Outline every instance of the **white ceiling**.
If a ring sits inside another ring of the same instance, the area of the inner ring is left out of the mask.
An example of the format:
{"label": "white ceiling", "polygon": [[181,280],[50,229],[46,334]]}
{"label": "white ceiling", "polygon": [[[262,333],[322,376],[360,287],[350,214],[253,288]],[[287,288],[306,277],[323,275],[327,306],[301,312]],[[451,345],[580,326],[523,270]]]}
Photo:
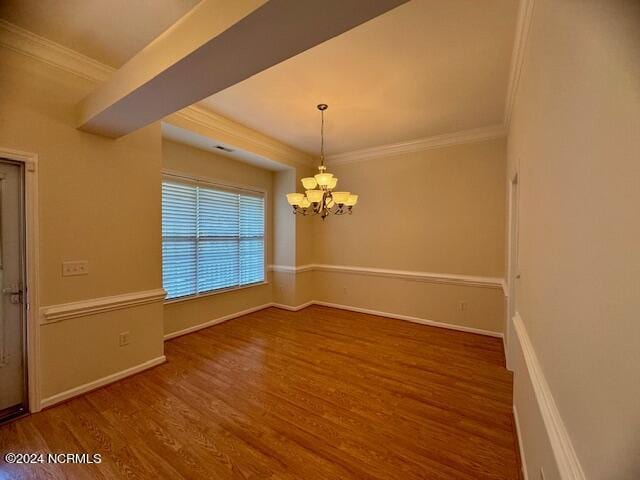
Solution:
{"label": "white ceiling", "polygon": [[118,68],[195,6],[201,0],[0,0],[0,17],[16,25],[85,55],[107,65]]}
{"label": "white ceiling", "polygon": [[331,154],[488,126],[502,123],[518,5],[518,0],[413,0],[408,3],[208,98],[201,103],[221,114],[309,153],[317,153],[319,148],[319,114],[315,107],[321,101],[330,105],[326,115],[326,147]]}
{"label": "white ceiling", "polygon": [[[400,142],[494,125],[502,123],[518,4],[518,0],[413,0],[408,3],[202,101],[203,106],[309,153],[319,152],[319,114],[314,106],[322,102],[330,104],[326,115],[326,145],[328,154],[336,154],[374,146]],[[197,4],[199,0],[0,0],[0,17],[19,26],[111,66],[118,68]]]}

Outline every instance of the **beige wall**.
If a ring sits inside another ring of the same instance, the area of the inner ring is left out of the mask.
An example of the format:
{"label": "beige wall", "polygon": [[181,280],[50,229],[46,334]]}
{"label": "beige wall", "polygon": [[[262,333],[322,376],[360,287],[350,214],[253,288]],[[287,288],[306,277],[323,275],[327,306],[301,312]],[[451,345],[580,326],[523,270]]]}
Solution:
{"label": "beige wall", "polygon": [[273,300],[275,303],[291,307],[298,307],[312,300],[317,300],[315,276],[315,272],[308,271],[295,273],[291,272],[273,272]]}
{"label": "beige wall", "polygon": [[462,274],[492,277],[502,276],[504,263],[504,219],[505,139],[487,141],[429,150],[363,162],[329,167],[329,171],[339,178],[337,190],[346,189],[360,194],[359,202],[352,215],[329,218],[316,229],[317,262],[324,264],[349,265],[415,271]]}
{"label": "beige wall", "polygon": [[[265,200],[266,216],[265,222],[266,236],[267,264],[272,263],[273,253],[273,194],[273,172],[185,145],[169,141],[163,139],[162,146],[163,169],[231,185],[259,188],[267,192]],[[234,313],[270,303],[272,284],[267,284],[185,300],[165,304],[164,310],[165,334],[174,333]]]}
{"label": "beige wall", "polygon": [[[505,139],[498,139],[418,152],[328,168],[339,178],[338,189],[347,189],[360,194],[359,201],[352,215],[333,217],[315,223],[315,263],[446,274],[456,274],[487,277],[502,277],[504,260],[505,173]],[[503,292],[497,289],[437,284],[346,273],[315,272],[317,299],[331,303],[344,304],[497,332],[503,331]],[[467,302],[467,310],[459,310],[459,302]]]}
{"label": "beige wall", "polygon": [[[117,141],[79,132],[75,127],[75,105],[93,87],[89,82],[25,56],[0,47],[0,147],[39,154],[39,202],[40,242],[39,288],[41,307],[119,294],[161,288],[160,199],[161,136],[159,125],[155,124]],[[121,310],[43,325],[40,329],[42,350],[39,360],[42,382],[42,397],[47,397],[162,355],[162,304],[156,303],[147,306]],[[88,260],[90,273],[86,276],[61,277],[62,262],[69,260]],[[121,331],[130,331],[131,345],[118,347],[118,336]]]}
{"label": "beige wall", "polygon": [[[291,206],[286,202],[286,194],[296,191],[303,192],[300,179],[315,174],[318,170],[298,166],[294,169],[278,172],[274,176],[274,231],[275,243],[274,264],[280,266],[295,267],[314,263],[315,225],[319,219],[313,216],[307,216],[293,215]],[[313,272],[277,272],[272,273],[273,285],[273,302],[292,307],[297,307],[314,299],[315,281]]]}
{"label": "beige wall", "polygon": [[297,191],[304,192],[300,180],[304,177],[313,176],[318,170],[302,167],[297,167],[282,171],[274,172],[274,193],[273,204],[275,220],[274,232],[278,237],[274,250],[274,264],[287,266],[302,265],[313,263],[314,257],[314,217],[308,216],[293,215],[291,206],[287,203],[286,194]]}
{"label": "beige wall", "polygon": [[274,242],[273,263],[277,265],[283,265],[290,266],[295,265],[296,245],[296,225],[294,216],[291,213],[291,209],[286,200],[286,194],[295,191],[295,169],[289,169],[282,171],[274,172],[273,177],[273,186],[274,194],[273,198],[274,226]]}
{"label": "beige wall", "polygon": [[[307,216],[295,215],[296,225],[296,265],[307,265],[315,262],[315,245],[317,240],[315,236],[315,229],[320,219],[313,216]],[[317,168],[310,168],[298,167],[296,170],[296,181],[295,188],[291,192],[296,191],[302,193],[304,190],[300,180],[305,177],[311,177],[318,173]],[[293,208],[287,204],[290,216]]]}
{"label": "beige wall", "polygon": [[[314,271],[315,284],[313,295],[315,300],[341,305],[345,305],[387,313],[401,315],[464,327],[499,333],[503,332],[503,293],[501,288],[490,288],[452,285],[358,274]],[[459,308],[459,302],[466,302],[468,306],[463,312]]]}
{"label": "beige wall", "polygon": [[[508,154],[510,175],[517,171],[520,179],[520,271],[522,276],[517,289],[517,307],[587,479],[640,479],[638,449],[640,382],[640,287],[640,216],[640,3],[634,0],[591,1],[537,0],[509,137]],[[516,362],[515,400],[523,426],[523,439],[530,479],[538,478],[540,465],[552,463],[549,441],[539,434],[540,421],[531,405],[535,398],[521,393],[528,388],[527,372]],[[548,471],[545,480],[558,478],[554,471]]]}

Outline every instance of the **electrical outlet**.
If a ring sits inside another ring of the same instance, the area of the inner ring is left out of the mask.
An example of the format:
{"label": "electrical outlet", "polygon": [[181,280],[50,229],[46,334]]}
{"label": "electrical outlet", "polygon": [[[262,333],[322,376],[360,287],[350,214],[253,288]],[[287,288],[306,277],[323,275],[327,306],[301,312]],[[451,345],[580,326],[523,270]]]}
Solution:
{"label": "electrical outlet", "polygon": [[122,347],[130,344],[130,333],[128,331],[120,333],[119,338],[119,345]]}
{"label": "electrical outlet", "polygon": [[468,306],[468,302],[466,301],[460,301],[459,304],[459,310],[462,311],[466,311]]}
{"label": "electrical outlet", "polygon": [[343,293],[345,296],[348,295],[348,291],[347,287],[344,287],[343,289]]}
{"label": "electrical outlet", "polygon": [[62,276],[73,276],[86,275],[89,273],[88,266],[88,261],[67,261],[62,263]]}

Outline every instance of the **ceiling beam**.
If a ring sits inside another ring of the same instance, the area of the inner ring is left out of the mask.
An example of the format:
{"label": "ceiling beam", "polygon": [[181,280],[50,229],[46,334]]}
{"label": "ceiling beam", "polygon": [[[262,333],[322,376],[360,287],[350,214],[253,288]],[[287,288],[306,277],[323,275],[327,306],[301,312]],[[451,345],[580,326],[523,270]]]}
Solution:
{"label": "ceiling beam", "polygon": [[111,78],[86,97],[78,106],[79,126],[81,130],[114,138],[120,137],[224,89],[369,20],[407,1],[401,0],[205,0],[113,74]]}

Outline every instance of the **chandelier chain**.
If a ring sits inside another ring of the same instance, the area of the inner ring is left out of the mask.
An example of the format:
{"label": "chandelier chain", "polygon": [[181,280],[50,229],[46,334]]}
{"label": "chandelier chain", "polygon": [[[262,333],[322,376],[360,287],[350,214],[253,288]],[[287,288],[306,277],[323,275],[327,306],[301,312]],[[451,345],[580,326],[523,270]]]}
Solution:
{"label": "chandelier chain", "polygon": [[324,166],[324,110],[325,109],[321,110],[321,143],[320,162],[321,166]]}

